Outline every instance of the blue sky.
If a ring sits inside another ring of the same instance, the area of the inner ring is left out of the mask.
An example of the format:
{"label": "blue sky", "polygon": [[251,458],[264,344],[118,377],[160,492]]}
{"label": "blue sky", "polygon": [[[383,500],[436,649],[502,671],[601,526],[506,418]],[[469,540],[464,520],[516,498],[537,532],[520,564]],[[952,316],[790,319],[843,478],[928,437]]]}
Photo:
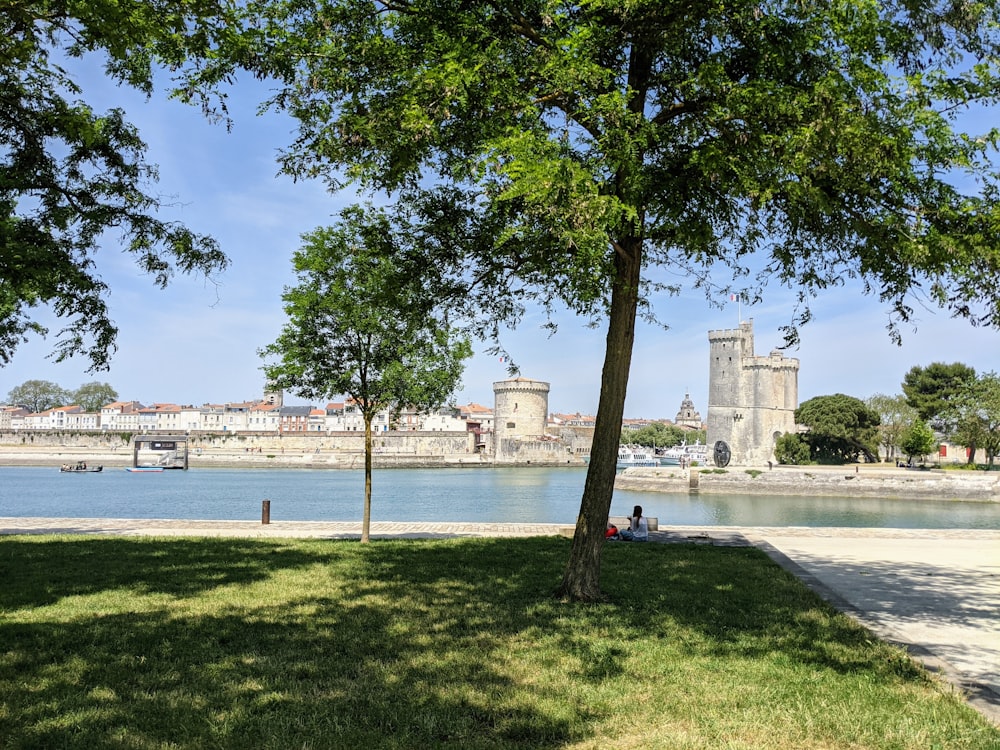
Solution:
{"label": "blue sky", "polygon": [[[56,364],[49,358],[59,321],[50,318],[51,337],[21,346],[10,365],[0,370],[0,399],[27,379],[50,380],[69,390],[94,380],[110,383],[124,400],[194,404],[234,402],[258,398],[264,385],[257,350],[275,339],[284,320],[280,297],[284,286],[294,282],[290,260],[302,233],[331,222],[340,208],[362,197],[352,192],[330,195],[317,183],[297,183],[277,175],[276,152],[292,138],[293,123],[272,114],[257,117],[255,95],[230,102],[235,122],[232,131],[206,121],[197,109],[166,100],[161,92],[151,100],[106,82],[93,64],[84,73],[85,99],[99,109],[123,107],[148,144],[148,160],[159,166],[160,180],[154,190],[170,204],[163,215],[217,238],[233,263],[215,280],[179,276],[163,291],[137,272],[130,256],[120,251],[117,237],[109,235],[97,257],[99,275],[111,286],[110,313],[120,328],[119,349],[108,372],[88,373],[82,359]],[[967,363],[980,372],[1000,371],[1000,333],[949,318],[945,313],[917,304],[916,328],[903,327],[903,346],[894,345],[886,332],[888,311],[874,298],[864,296],[858,284],[830,290],[813,302],[814,320],[801,330],[801,346],[785,354],[800,359],[799,400],[839,392],[863,398],[876,393],[899,394],[902,378],[911,367],[938,361]],[[782,343],[780,327],[790,321],[794,295],[775,286],[763,304],[749,309],[730,302],[717,310],[695,289],[657,303],[657,311],[669,330],[639,324],[626,409],[627,418],[674,418],[686,392],[705,418],[707,410],[709,330],[735,327],[740,317],[754,319],[756,354],[765,355]],[[504,341],[524,376],[550,382],[550,412],[597,412],[605,334],[566,314],[556,335],[550,338],[540,316],[528,316]],[[469,363],[456,402],[492,404],[492,383],[507,377],[506,366],[485,352],[485,342]],[[258,83],[242,80],[233,92],[261,92]]]}

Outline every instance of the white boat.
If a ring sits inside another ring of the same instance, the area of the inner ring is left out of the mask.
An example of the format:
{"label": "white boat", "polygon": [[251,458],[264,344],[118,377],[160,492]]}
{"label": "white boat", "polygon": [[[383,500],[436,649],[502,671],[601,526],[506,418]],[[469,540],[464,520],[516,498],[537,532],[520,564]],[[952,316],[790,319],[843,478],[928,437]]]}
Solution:
{"label": "white boat", "polygon": [[694,445],[687,445],[685,441],[676,446],[666,449],[657,453],[657,457],[660,465],[691,465],[694,461],[704,466],[709,460],[709,447],[697,441]]}
{"label": "white boat", "polygon": [[[617,458],[617,468],[620,469],[631,467],[654,467],[660,465],[657,457],[640,446],[620,446]],[[592,457],[588,455],[583,457],[584,462],[589,464]]]}
{"label": "white boat", "polygon": [[618,453],[617,464],[617,468],[640,467],[654,467],[660,465],[656,456],[640,446],[621,446]]}

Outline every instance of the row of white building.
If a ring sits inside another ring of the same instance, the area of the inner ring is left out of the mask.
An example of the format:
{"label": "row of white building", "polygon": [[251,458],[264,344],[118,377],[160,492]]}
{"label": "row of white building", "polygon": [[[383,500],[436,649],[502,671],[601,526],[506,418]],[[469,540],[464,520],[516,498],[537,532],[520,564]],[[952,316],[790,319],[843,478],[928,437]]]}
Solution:
{"label": "row of white building", "polygon": [[[89,412],[77,405],[62,406],[34,413],[20,406],[0,406],[0,432],[45,431],[70,431],[140,433],[230,432],[235,433],[315,433],[364,431],[364,423],[360,410],[351,402],[330,402],[324,408],[282,405],[276,398],[262,401],[199,406],[162,403],[145,406],[135,401],[117,401],[106,405],[96,412]],[[444,407],[432,413],[423,413],[410,409],[395,415],[386,410],[378,414],[373,422],[374,431],[472,431],[489,434],[494,429],[494,409],[480,404],[471,403],[466,405]],[[578,414],[549,414],[548,426],[594,427],[594,416]],[[649,420],[625,420],[633,427],[645,426]]]}
{"label": "row of white building", "polygon": [[[162,403],[145,406],[135,401],[117,401],[106,405],[96,412],[89,412],[76,405],[62,406],[35,413],[22,407],[8,406],[0,408],[0,431],[94,431],[140,433],[158,432],[175,433],[202,432],[267,433],[320,433],[364,430],[364,422],[357,404],[330,402],[324,408],[282,405],[279,399],[268,399],[263,401],[199,406]],[[373,421],[373,430],[454,431],[475,430],[485,432],[493,430],[493,410],[476,403],[461,407],[446,407],[429,414],[405,409],[397,415],[383,410]]]}

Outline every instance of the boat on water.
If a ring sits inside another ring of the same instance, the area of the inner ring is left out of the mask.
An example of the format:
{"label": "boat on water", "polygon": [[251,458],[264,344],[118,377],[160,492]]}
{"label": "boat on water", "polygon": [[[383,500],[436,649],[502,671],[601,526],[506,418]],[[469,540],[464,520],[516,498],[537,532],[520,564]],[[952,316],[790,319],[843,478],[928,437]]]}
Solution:
{"label": "boat on water", "polygon": [[152,472],[159,473],[164,471],[164,467],[152,466],[137,466],[135,467],[126,467],[125,470],[129,472],[135,472],[148,473]]}
{"label": "boat on water", "polygon": [[79,462],[75,464],[63,464],[60,468],[60,472],[67,473],[98,473],[103,471],[103,466],[101,465],[94,467],[88,467],[85,462]]}
{"label": "boat on water", "polygon": [[618,469],[633,467],[654,467],[659,465],[658,458],[641,446],[621,446],[618,453],[617,466]]}
{"label": "boat on water", "polygon": [[709,447],[697,441],[694,445],[687,445],[685,441],[676,446],[656,452],[659,465],[678,466],[689,466],[694,462],[703,465],[707,463],[709,458]]}
{"label": "boat on water", "polygon": [[[659,465],[658,458],[640,446],[620,446],[617,458],[617,469],[621,469],[631,467],[654,467]],[[589,455],[582,457],[584,461],[589,464],[591,458]]]}

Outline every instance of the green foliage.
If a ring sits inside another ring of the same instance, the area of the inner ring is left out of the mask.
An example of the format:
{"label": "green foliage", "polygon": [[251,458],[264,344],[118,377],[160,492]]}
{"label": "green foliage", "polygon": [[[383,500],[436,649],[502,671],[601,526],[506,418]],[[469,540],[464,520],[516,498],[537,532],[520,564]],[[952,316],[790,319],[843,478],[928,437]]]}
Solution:
{"label": "green foliage", "polygon": [[54,407],[71,405],[72,394],[54,382],[42,380],[29,380],[11,389],[7,396],[7,404],[26,407],[31,413],[38,413]]}
{"label": "green foliage", "polygon": [[701,430],[693,431],[684,429],[674,425],[668,425],[661,422],[655,422],[640,429],[623,429],[621,437],[621,443],[649,447],[662,448],[676,446],[685,441],[692,443],[696,440],[704,442],[705,438],[705,431]]}
{"label": "green foliage", "polygon": [[109,290],[97,270],[95,255],[108,229],[121,234],[116,246],[134,255],[138,266],[162,288],[175,271],[209,273],[224,268],[228,262],[213,240],[157,216],[165,204],[147,187],[156,180],[156,167],[145,162],[146,145],[120,110],[97,112],[80,98],[84,93],[72,72],[82,56],[103,58],[107,73],[120,83],[151,92],[154,60],[175,64],[204,47],[210,32],[226,28],[218,14],[224,6],[187,0],[167,4],[153,0],[75,2],[30,0],[4,4],[0,50],[0,76],[4,93],[0,105],[0,365],[9,364],[18,345],[33,335],[48,332],[35,316],[38,307],[50,307],[63,324],[55,350],[57,362],[79,353],[88,358],[92,369],[106,369],[118,334],[106,302]]}
{"label": "green foliage", "polygon": [[893,461],[903,433],[919,416],[903,395],[889,396],[882,394],[876,394],[865,400],[865,405],[874,412],[879,415],[880,421],[878,428],[879,443],[884,450],[884,454],[887,460]]}
{"label": "green foliage", "polygon": [[588,531],[577,535],[563,589],[575,598],[597,599],[603,530],[613,494],[616,458],[638,317],[652,317],[657,294],[679,292],[678,278],[718,300],[720,282],[757,303],[771,280],[796,291],[800,301],[786,331],[789,344],[797,339],[796,325],[809,319],[811,295],[854,278],[890,307],[890,336],[912,318],[914,296],[978,323],[1000,326],[1000,226],[995,213],[1000,180],[992,164],[998,133],[964,133],[958,113],[997,101],[999,50],[993,4],[963,4],[960,11],[942,12],[931,0],[858,6],[821,3],[564,3],[399,3],[377,6],[345,0],[312,5],[288,0],[262,0],[238,6],[246,14],[208,59],[199,62],[182,92],[224,80],[242,67],[274,80],[273,106],[298,120],[297,138],[282,154],[281,169],[294,177],[319,177],[336,190],[349,184],[402,197],[423,231],[424,270],[451,280],[442,286],[461,313],[479,316],[471,330],[494,337],[504,325],[517,325],[529,300],[547,310],[560,305],[607,327],[600,405],[580,517]]}
{"label": "green foliage", "polygon": [[299,283],[283,294],[288,321],[277,340],[260,352],[264,356],[277,358],[278,362],[263,368],[269,383],[308,398],[326,399],[345,394],[353,399],[367,422],[382,409],[407,405],[428,410],[440,406],[456,388],[471,348],[466,338],[455,334],[445,321],[435,315],[439,301],[407,245],[408,238],[391,225],[385,213],[371,208],[353,207],[343,210],[339,224],[303,235],[304,246],[292,257]]}
{"label": "green foliage", "polygon": [[932,430],[923,420],[917,419],[903,434],[900,446],[912,464],[913,458],[923,458],[937,450],[938,443]]}
{"label": "green foliage", "polygon": [[793,465],[804,465],[812,463],[810,455],[810,446],[801,436],[793,433],[785,433],[776,440],[774,451],[775,457],[780,464]]}
{"label": "green foliage", "polygon": [[907,402],[925,422],[940,421],[947,412],[950,400],[959,393],[969,384],[975,380],[976,374],[973,368],[961,363],[948,364],[936,362],[925,367],[915,366],[908,371],[904,378],[902,386]]}
{"label": "green foliage", "polygon": [[749,469],[744,472],[752,477],[753,480],[763,473],[761,470],[755,469]]}
{"label": "green foliage", "polygon": [[72,395],[72,401],[83,408],[87,412],[98,412],[104,406],[117,400],[119,393],[108,383],[95,382],[82,384]]}
{"label": "green foliage", "polygon": [[974,379],[950,399],[945,413],[949,424],[953,425],[950,437],[953,441],[970,448],[969,464],[974,464],[976,451],[981,449],[985,452],[987,469],[992,467],[996,456],[1000,453],[1000,378],[992,371]]}
{"label": "green foliage", "polygon": [[861,454],[870,462],[877,462],[877,429],[880,422],[879,415],[856,398],[842,394],[814,397],[801,404],[795,411],[796,424],[806,425],[810,429],[803,437],[810,447],[810,456],[821,463],[847,463],[857,461]]}
{"label": "green foliage", "polygon": [[365,422],[365,492],[362,541],[369,541],[372,458],[372,422],[379,410],[409,406],[426,411],[439,407],[458,387],[466,359],[473,354],[469,340],[455,331],[439,311],[440,298],[430,273],[422,273],[422,258],[412,252],[412,236],[405,225],[393,225],[383,211],[354,205],[341,212],[339,224],[303,235],[304,245],[292,258],[299,283],[283,294],[288,319],[277,340],[259,353],[278,360],[263,367],[268,383],[305,397],[327,399],[346,394],[357,406]]}

